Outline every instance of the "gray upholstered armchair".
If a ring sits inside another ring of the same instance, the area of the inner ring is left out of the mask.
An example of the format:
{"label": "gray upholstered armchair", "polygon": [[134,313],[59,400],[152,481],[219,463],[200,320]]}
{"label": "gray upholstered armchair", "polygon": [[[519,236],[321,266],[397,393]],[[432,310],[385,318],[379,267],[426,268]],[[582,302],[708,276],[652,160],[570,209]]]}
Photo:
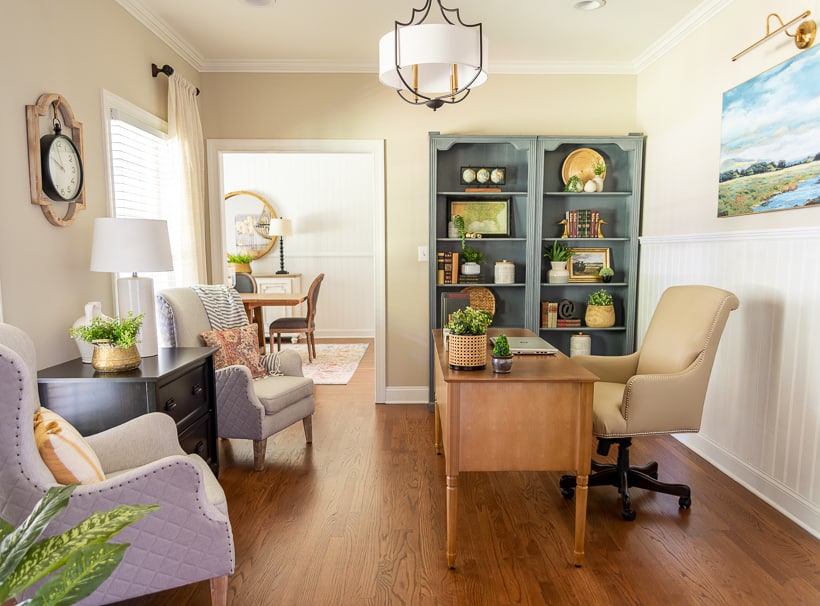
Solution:
{"label": "gray upholstered armchair", "polygon": [[[658,466],[655,461],[640,467],[629,466],[629,448],[633,436],[670,433],[697,432],[700,428],[707,389],[719,342],[730,312],[738,308],[740,302],[732,292],[709,286],[689,285],[670,287],[661,295],[639,351],[625,356],[579,356],[572,358],[600,377],[594,388],[593,415],[593,434],[598,440],[598,454],[606,456],[612,443],[618,446],[617,464],[603,464],[593,461],[593,471],[588,480],[588,486],[612,485],[617,487],[622,498],[622,517],[630,522],[636,515],[631,506],[629,487],[635,487],[678,496],[681,509],[691,506],[691,490],[687,485],[665,483],[658,480]],[[565,498],[573,497],[576,477],[562,476],[560,485]]]}
{"label": "gray upholstered armchair", "polygon": [[[235,365],[216,370],[217,433],[220,438],[249,439],[253,441],[254,464],[255,470],[262,470],[264,466],[267,438],[301,420],[307,443],[312,443],[312,415],[315,409],[313,380],[303,377],[301,356],[292,350],[286,350],[279,353],[279,369],[283,375],[252,379],[249,369],[245,366]],[[160,334],[160,346],[198,347],[203,344],[199,334],[212,330],[208,314],[197,292],[189,287],[165,289],[158,294]],[[237,312],[246,318],[243,305],[239,302]]]}
{"label": "gray upholstered armchair", "polygon": [[[175,421],[163,413],[151,413],[85,439],[101,462],[105,477],[102,481],[78,486],[70,498],[68,507],[49,525],[46,535],[59,534],[94,512],[108,510],[119,504],[158,504],[161,508],[118,534],[114,542],[130,542],[123,560],[110,577],[90,596],[81,602],[85,605],[106,604],[200,581],[210,579],[212,605],[226,605],[228,577],[234,571],[234,547],[225,494],[205,461],[197,455],[187,455],[179,445]],[[59,484],[41,456],[35,439],[34,416],[40,405],[38,394],[35,352],[30,338],[21,330],[8,324],[0,324],[0,493],[0,517],[15,525],[20,523],[49,488]]]}

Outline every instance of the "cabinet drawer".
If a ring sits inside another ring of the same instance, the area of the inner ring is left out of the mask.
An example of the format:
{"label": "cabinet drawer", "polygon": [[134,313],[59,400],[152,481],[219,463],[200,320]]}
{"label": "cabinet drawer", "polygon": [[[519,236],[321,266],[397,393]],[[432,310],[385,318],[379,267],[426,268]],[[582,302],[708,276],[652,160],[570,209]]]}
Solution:
{"label": "cabinet drawer", "polygon": [[203,412],[208,403],[208,386],[205,366],[199,366],[178,378],[160,387],[157,394],[157,410],[170,415],[179,424],[191,415],[197,416]]}
{"label": "cabinet drawer", "polygon": [[181,446],[186,453],[200,455],[209,465],[213,463],[210,445],[211,444],[210,437],[212,431],[211,426],[211,419],[209,415],[205,415],[179,434],[179,441]]}

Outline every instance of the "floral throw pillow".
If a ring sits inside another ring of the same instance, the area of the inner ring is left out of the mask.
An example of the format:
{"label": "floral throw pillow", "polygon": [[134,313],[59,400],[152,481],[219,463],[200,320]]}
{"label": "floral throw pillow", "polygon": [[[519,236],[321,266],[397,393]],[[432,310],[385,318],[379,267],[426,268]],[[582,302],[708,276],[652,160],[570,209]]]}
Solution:
{"label": "floral throw pillow", "polygon": [[243,365],[249,368],[253,378],[259,378],[267,374],[261,363],[260,355],[258,349],[258,343],[257,328],[255,324],[249,324],[236,328],[225,330],[214,330],[201,333],[200,336],[206,345],[220,348],[214,355],[214,365],[216,370],[232,365]]}

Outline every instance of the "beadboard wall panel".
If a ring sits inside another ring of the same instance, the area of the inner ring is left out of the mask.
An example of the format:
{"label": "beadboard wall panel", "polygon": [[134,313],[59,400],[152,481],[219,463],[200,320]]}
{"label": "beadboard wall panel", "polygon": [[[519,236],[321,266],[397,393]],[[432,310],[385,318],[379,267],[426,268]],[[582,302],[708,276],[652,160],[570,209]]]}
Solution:
{"label": "beadboard wall panel", "polygon": [[731,315],[721,342],[711,379],[700,434],[683,434],[678,438],[708,460],[764,498],[816,536],[820,536],[820,334],[820,323],[817,318],[820,296],[820,227],[641,238],[641,251],[638,311],[638,344],[642,337],[663,289],[676,284],[709,284],[735,292],[741,307]]}

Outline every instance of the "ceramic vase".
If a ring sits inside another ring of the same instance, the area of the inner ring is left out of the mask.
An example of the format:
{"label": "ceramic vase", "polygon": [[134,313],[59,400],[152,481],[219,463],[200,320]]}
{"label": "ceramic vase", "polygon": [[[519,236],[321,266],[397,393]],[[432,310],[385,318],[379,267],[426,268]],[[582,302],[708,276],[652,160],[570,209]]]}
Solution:
{"label": "ceramic vase", "polygon": [[[88,325],[96,318],[100,317],[104,317],[101,311],[101,302],[97,301],[93,301],[85,304],[85,314],[73,323],[72,328],[77,328]],[[80,353],[81,359],[83,363],[91,363],[94,349],[94,345],[79,338],[75,338],[74,340]]]}
{"label": "ceramic vase", "polygon": [[472,262],[466,262],[462,264],[461,271],[462,275],[476,275],[480,274],[481,268],[480,264]]}
{"label": "ceramic vase", "polygon": [[567,263],[566,261],[550,261],[551,268],[548,272],[548,283],[569,283],[569,271],[566,269]]}
{"label": "ceramic vase", "polygon": [[596,189],[595,191],[599,192],[603,192],[604,188],[604,177],[600,175],[597,175],[591,180],[595,183]]}

